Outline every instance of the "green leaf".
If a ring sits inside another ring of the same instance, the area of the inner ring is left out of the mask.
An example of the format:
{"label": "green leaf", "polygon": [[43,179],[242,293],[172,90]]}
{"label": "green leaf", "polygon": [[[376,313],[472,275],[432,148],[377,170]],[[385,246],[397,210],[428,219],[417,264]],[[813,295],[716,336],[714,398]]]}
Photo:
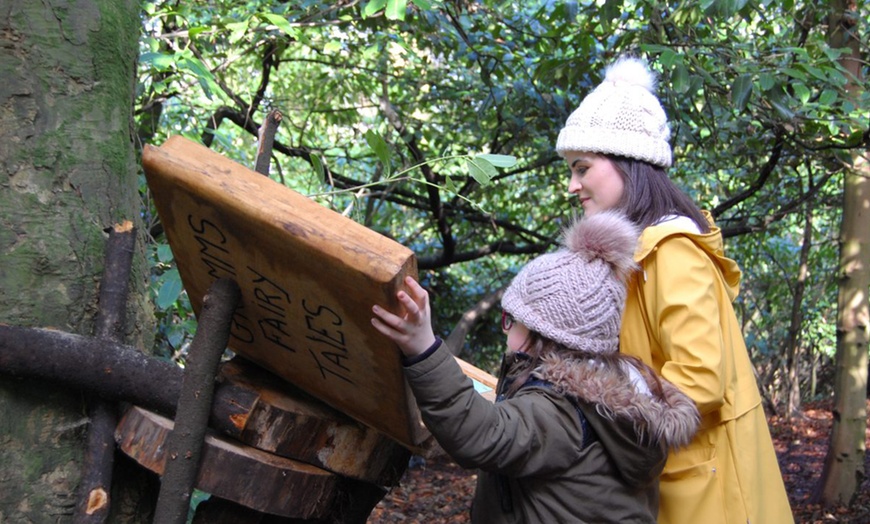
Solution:
{"label": "green leaf", "polygon": [[482,186],[487,186],[498,173],[494,166],[488,161],[479,157],[467,159],[467,167],[470,175]]}
{"label": "green leaf", "polygon": [[644,53],[655,54],[663,53],[667,51],[673,51],[670,47],[662,45],[654,44],[641,44],[641,49]]}
{"label": "green leaf", "polygon": [[746,1],[736,0],[702,0],[701,5],[706,14],[713,16],[719,16],[725,18],[730,17],[736,13],[745,5]]}
{"label": "green leaf", "polygon": [[407,0],[388,0],[385,13],[387,19],[394,20],[404,20],[406,11]]}
{"label": "green leaf", "polygon": [[458,193],[458,189],[450,176],[449,175],[445,177],[445,184],[444,186],[447,191],[456,194]]}
{"label": "green leaf", "polygon": [[662,66],[668,69],[673,68],[677,63],[682,64],[682,56],[672,49],[668,48],[665,48],[660,55],[659,60],[661,62]]}
{"label": "green leaf", "polygon": [[144,53],[139,57],[140,63],[144,64],[151,63],[156,68],[162,70],[167,70],[172,68],[175,64],[175,56],[167,54],[154,52],[154,53],[148,52],[150,53]]}
{"label": "green leaf", "polygon": [[177,269],[172,269],[163,274],[164,281],[159,290],[157,296],[155,303],[159,309],[167,309],[177,300],[182,290],[182,283]]}
{"label": "green leaf", "polygon": [[847,144],[853,144],[857,145],[862,143],[864,134],[863,130],[856,130],[851,132],[851,133],[846,141]]}
{"label": "green leaf", "polygon": [[197,58],[193,57],[189,57],[183,59],[180,63],[183,67],[185,69],[189,71],[199,78],[209,78],[213,80],[212,74],[205,65]]}
{"label": "green leaf", "polygon": [[805,73],[799,70],[792,68],[782,68],[782,72],[791,77],[802,81],[806,81],[807,77]]}
{"label": "green leaf", "polygon": [[383,9],[386,5],[387,0],[370,0],[363,9],[362,13],[364,18],[368,18],[374,15]]}
{"label": "green leaf", "polygon": [[801,83],[794,83],[792,86],[796,97],[802,104],[806,104],[809,100],[811,93],[809,89],[805,84]]}
{"label": "green leaf", "polygon": [[678,64],[675,68],[671,78],[673,89],[679,93],[686,93],[689,88],[689,77],[687,68],[682,64]]}
{"label": "green leaf", "polygon": [[793,112],[786,106],[777,100],[771,99],[770,102],[776,111],[783,117],[788,120],[791,120],[795,116]]}
{"label": "green leaf", "polygon": [[311,164],[319,180],[325,180],[326,175],[325,171],[325,167],[318,154],[311,154],[310,156]]}
{"label": "green leaf", "polygon": [[390,153],[389,148],[385,140],[378,134],[372,130],[367,130],[364,137],[369,146],[378,157],[380,161],[384,166],[387,175],[389,175],[391,166],[390,165]]}
{"label": "green leaf", "polygon": [[195,38],[195,37],[204,32],[208,31],[211,28],[203,26],[198,26],[200,27],[192,27],[188,30],[188,34],[191,39]]}
{"label": "green leaf", "polygon": [[276,26],[280,30],[284,33],[291,36],[295,36],[297,32],[290,24],[287,19],[282,16],[272,13],[264,13],[259,16],[261,16],[270,23]]}
{"label": "green leaf", "polygon": [[742,75],[736,79],[732,88],[732,103],[737,109],[742,111],[746,106],[753,88],[752,76],[748,75]]}
{"label": "green leaf", "polygon": [[517,162],[516,156],[495,154],[480,154],[475,156],[475,158],[482,159],[496,167],[507,168],[515,166]]}
{"label": "green leaf", "polygon": [[169,263],[173,260],[174,256],[170,246],[167,244],[160,244],[157,249],[157,257],[159,262],[165,263]]}
{"label": "green leaf", "polygon": [[432,9],[433,3],[428,0],[412,0],[412,3],[422,10],[427,11]]}
{"label": "green leaf", "polygon": [[211,100],[213,92],[219,92],[220,88],[217,84],[212,74],[206,66],[197,57],[187,57],[178,62],[179,67],[192,73],[198,80],[206,96]]}
{"label": "green leaf", "polygon": [[623,0],[605,0],[604,5],[605,6],[599,7],[598,14],[599,18],[600,18],[607,22],[611,22],[619,17],[622,12],[622,8]]}
{"label": "green leaf", "polygon": [[824,72],[820,69],[809,65],[804,65],[804,69],[806,69],[811,75],[820,80],[824,82],[828,82],[828,79]]}
{"label": "green leaf", "polygon": [[230,35],[228,39],[229,43],[232,44],[238,43],[245,35],[247,31],[249,20],[245,20],[241,22],[230,23],[225,26],[230,30]]}
{"label": "green leaf", "polygon": [[835,91],[830,89],[825,89],[821,94],[819,99],[819,103],[823,106],[830,106],[834,104],[838,98],[839,94]]}
{"label": "green leaf", "polygon": [[767,73],[762,73],[759,78],[759,83],[763,91],[768,91],[775,86],[775,78],[773,74]]}

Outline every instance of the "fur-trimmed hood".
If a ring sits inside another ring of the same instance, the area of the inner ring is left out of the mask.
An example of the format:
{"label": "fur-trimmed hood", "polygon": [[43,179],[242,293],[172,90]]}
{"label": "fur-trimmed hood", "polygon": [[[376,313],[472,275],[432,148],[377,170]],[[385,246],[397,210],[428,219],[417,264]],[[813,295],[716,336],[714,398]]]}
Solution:
{"label": "fur-trimmed hood", "polygon": [[543,358],[542,364],[532,373],[535,377],[548,382],[559,392],[594,407],[598,414],[608,420],[629,422],[633,425],[639,443],[646,442],[661,444],[673,449],[683,447],[691,441],[699,426],[699,413],[693,401],[669,382],[651,375],[652,371],[643,371],[628,360],[622,361],[622,368],[598,359],[584,357],[575,358],[551,355]]}

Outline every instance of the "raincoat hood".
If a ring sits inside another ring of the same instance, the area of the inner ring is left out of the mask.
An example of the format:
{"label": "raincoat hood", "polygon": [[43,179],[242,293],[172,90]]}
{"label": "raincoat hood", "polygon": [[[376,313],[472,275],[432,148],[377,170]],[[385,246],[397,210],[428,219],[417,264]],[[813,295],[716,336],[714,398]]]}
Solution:
{"label": "raincoat hood", "polygon": [[737,263],[733,260],[726,257],[724,253],[724,246],[720,228],[716,226],[711,215],[708,211],[703,211],[711,231],[705,234],[701,233],[686,225],[686,221],[674,220],[645,228],[639,239],[637,249],[634,256],[635,261],[640,263],[663,242],[671,236],[684,236],[689,238],[702,250],[706,253],[719,269],[728,292],[729,299],[733,301],[739,293],[739,287],[742,273]]}

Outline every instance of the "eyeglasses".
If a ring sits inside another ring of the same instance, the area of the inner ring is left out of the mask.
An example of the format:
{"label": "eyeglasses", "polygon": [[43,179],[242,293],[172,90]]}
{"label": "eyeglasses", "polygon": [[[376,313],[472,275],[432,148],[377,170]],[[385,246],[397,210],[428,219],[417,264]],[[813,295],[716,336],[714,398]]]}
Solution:
{"label": "eyeglasses", "polygon": [[510,314],[503,310],[501,318],[501,327],[503,331],[509,331],[514,324],[514,318]]}

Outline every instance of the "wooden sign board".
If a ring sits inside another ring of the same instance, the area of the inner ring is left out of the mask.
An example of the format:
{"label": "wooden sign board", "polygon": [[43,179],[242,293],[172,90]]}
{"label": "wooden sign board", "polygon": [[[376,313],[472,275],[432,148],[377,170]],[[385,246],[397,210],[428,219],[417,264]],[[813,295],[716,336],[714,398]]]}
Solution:
{"label": "wooden sign board", "polygon": [[416,258],[411,250],[327,208],[290,189],[195,142],[176,135],[159,147],[145,146],[143,164],[149,186],[183,282],[195,312],[199,312],[204,294],[214,279],[233,278],[241,288],[242,301],[233,318],[230,348],[339,410],[414,449],[427,435],[401,370],[400,353],[394,344],[374,329],[370,322],[372,304],[380,304],[396,312],[399,307],[395,297],[406,275],[417,277]]}

